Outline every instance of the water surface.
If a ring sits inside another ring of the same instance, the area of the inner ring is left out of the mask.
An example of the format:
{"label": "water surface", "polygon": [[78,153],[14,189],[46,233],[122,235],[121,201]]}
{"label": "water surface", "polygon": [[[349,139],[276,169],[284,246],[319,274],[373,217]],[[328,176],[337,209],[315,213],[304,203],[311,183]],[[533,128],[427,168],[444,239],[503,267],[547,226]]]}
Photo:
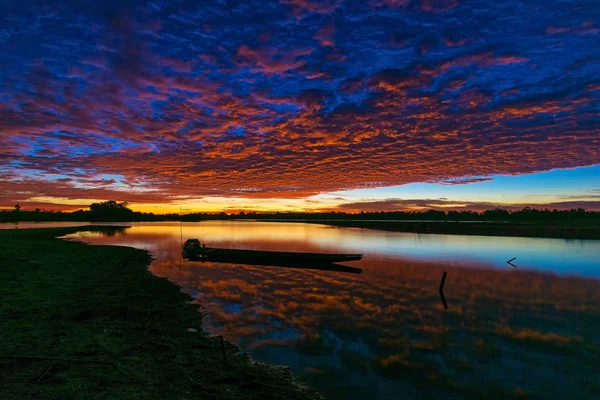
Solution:
{"label": "water surface", "polygon": [[[518,398],[522,396],[556,398],[594,398],[600,391],[600,377],[597,367],[600,345],[600,241],[416,234],[330,227],[316,224],[227,221],[211,221],[190,224],[168,223],[136,223],[120,232],[80,232],[69,237],[91,243],[127,245],[150,250],[156,258],[150,268],[152,272],[175,282],[204,307],[206,330],[225,335],[258,360],[291,366],[303,380],[331,399],[462,398]],[[364,253],[362,261],[346,264],[363,268],[363,275],[334,272],[205,262],[190,262],[180,259],[181,240],[197,238],[209,246],[269,250]],[[443,270],[448,272],[445,291],[449,308],[444,310],[437,291]],[[518,269],[505,264],[513,256]]]}

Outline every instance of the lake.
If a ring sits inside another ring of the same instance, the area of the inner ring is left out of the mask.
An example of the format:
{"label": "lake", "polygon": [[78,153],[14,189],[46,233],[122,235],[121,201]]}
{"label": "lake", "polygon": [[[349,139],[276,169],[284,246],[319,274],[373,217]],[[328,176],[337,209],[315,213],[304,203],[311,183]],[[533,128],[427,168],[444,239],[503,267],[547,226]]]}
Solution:
{"label": "lake", "polygon": [[[68,237],[94,244],[126,245],[149,250],[156,258],[149,270],[180,285],[206,311],[205,328],[212,333],[224,335],[258,360],[290,366],[302,380],[330,399],[458,398],[598,398],[600,391],[600,241],[418,234],[331,227],[315,224],[233,221],[208,221],[199,223],[135,223],[119,232],[80,232]],[[181,260],[181,242],[194,237],[213,247],[292,251],[363,253],[363,260],[346,264],[364,269],[362,274]],[[444,309],[437,290],[444,270],[448,273],[444,289],[449,309]],[[515,268],[505,262],[515,257]]]}

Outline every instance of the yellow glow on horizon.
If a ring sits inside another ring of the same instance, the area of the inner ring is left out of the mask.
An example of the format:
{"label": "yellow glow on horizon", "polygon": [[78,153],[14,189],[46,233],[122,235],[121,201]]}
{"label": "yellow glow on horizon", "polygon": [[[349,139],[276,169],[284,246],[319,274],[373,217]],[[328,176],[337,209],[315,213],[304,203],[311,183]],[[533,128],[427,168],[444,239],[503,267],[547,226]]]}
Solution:
{"label": "yellow glow on horizon", "polygon": [[129,206],[135,211],[159,213],[187,213],[202,212],[200,213],[238,212],[242,210],[246,212],[296,212],[309,212],[323,208],[334,208],[340,205],[339,201],[324,199],[274,199],[259,199],[236,197],[224,198],[226,197],[206,197],[197,199],[183,199],[166,204],[146,203],[133,203]]}
{"label": "yellow glow on horizon", "polygon": [[[215,197],[203,197],[201,198],[190,198],[174,200],[163,203],[154,203],[150,202],[144,203],[128,202],[130,207],[133,211],[159,214],[200,213],[217,213],[224,212],[229,213],[242,211],[249,212],[302,212],[309,212],[321,209],[335,208],[340,205],[340,201],[324,198],[287,199],[271,198]],[[43,204],[39,207],[49,210],[62,210],[68,212],[79,210],[88,210],[90,204],[109,200],[97,199],[66,198],[56,197],[46,197],[36,196],[20,202],[23,211]],[[0,208],[1,209],[13,209],[13,205]],[[114,199],[118,202],[126,201],[123,199]],[[28,206],[28,203],[35,203],[36,205]],[[53,209],[52,205],[61,206]]]}
{"label": "yellow glow on horizon", "polygon": [[[349,196],[341,197],[337,194],[323,194],[299,199],[230,197],[210,197],[173,199],[169,202],[147,202],[141,203],[129,202],[129,206],[133,211],[160,214],[216,213],[225,212],[229,214],[241,211],[263,213],[278,212],[311,212],[344,211],[352,213],[363,211],[424,211],[429,209],[448,210],[478,210],[477,201],[466,201],[462,199],[450,199],[425,205],[418,205],[421,199],[402,198],[403,205],[397,208],[376,210],[368,207],[369,202],[381,200]],[[36,196],[18,202],[21,206],[21,210],[30,211],[38,207],[47,210],[61,210],[67,212],[79,210],[88,210],[90,204],[104,201],[108,199],[92,199],[57,197]],[[523,198],[508,199],[504,196],[503,201],[492,201],[488,200],[481,203],[494,204],[501,208],[520,208],[537,204],[543,208],[545,204],[562,201],[560,198],[545,198],[543,202],[539,199]],[[4,210],[14,210],[14,205],[0,206]],[[595,200],[583,195],[578,201]],[[346,205],[357,203],[355,208]],[[120,203],[126,199],[114,199]],[[415,203],[411,204],[412,199]]]}
{"label": "yellow glow on horizon", "polygon": [[76,206],[87,205],[94,203],[106,201],[101,199],[76,199],[61,197],[38,196],[27,199],[27,202],[45,203],[67,205],[72,205]]}

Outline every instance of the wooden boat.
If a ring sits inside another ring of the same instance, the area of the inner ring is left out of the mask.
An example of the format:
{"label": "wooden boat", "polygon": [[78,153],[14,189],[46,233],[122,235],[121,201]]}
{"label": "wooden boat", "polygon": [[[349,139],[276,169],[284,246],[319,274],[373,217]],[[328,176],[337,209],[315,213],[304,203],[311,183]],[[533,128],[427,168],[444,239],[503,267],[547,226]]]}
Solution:
{"label": "wooden boat", "polygon": [[217,261],[247,263],[255,263],[264,262],[268,265],[273,265],[273,263],[320,263],[318,264],[354,261],[362,259],[362,254],[341,254],[319,253],[293,252],[264,251],[260,250],[224,249],[200,246],[200,242],[196,239],[189,239],[184,244],[182,254],[183,258],[199,258],[208,261]]}

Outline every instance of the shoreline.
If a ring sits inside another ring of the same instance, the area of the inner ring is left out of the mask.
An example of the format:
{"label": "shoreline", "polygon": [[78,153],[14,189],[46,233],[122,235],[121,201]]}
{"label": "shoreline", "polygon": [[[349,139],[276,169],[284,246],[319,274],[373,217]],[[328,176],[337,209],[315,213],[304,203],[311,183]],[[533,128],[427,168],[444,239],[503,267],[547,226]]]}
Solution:
{"label": "shoreline", "polygon": [[[600,222],[583,224],[579,222],[569,225],[557,223],[542,223],[505,221],[501,222],[491,221],[470,221],[418,220],[414,221],[404,220],[363,220],[309,219],[244,219],[211,219],[195,221],[181,221],[185,223],[197,223],[209,221],[266,222],[281,223],[279,222],[318,224],[340,227],[370,229],[397,232],[432,234],[463,235],[544,238],[587,240],[600,240]],[[108,226],[112,223],[120,223],[125,224],[142,223],[179,222],[179,221],[114,221],[110,222],[94,221],[81,221],[82,226]],[[49,224],[56,223],[75,224],[79,221],[19,221],[24,224]],[[0,228],[0,231],[7,230],[34,229],[51,229],[34,227],[18,228],[19,222],[8,222],[17,226],[13,228]],[[88,225],[90,224],[107,224],[105,225]],[[122,228],[126,225],[115,225]]]}
{"label": "shoreline", "polygon": [[[153,259],[148,251],[122,246],[96,246],[56,238],[79,231],[82,227],[10,230],[0,230],[0,319],[3,323],[3,339],[0,343],[0,398],[103,398],[107,399],[140,398],[289,399],[322,399],[320,395],[299,381],[289,368],[255,361],[233,344],[225,340],[226,361],[219,337],[203,331],[201,306],[191,303],[192,298],[173,282],[151,274],[148,268]],[[87,226],[85,230],[105,230],[107,226]]]}
{"label": "shoreline", "polygon": [[[563,227],[548,225],[540,225],[524,223],[518,224],[476,222],[445,222],[441,221],[413,222],[383,221],[339,221],[331,220],[327,221],[305,220],[296,222],[320,224],[338,227],[357,228],[409,233],[490,236],[570,239],[581,240],[600,240],[600,228],[580,227]],[[277,221],[271,220],[261,220],[261,222],[287,222],[282,220]]]}
{"label": "shoreline", "polygon": [[[567,226],[563,223],[545,223],[501,221],[470,221],[418,220],[414,221],[406,220],[355,220],[347,219],[343,220],[329,219],[275,219],[271,218],[261,219],[235,218],[233,219],[210,219],[195,221],[112,221],[107,222],[99,221],[81,221],[82,226],[108,226],[112,223],[128,224],[133,223],[149,223],[172,222],[197,223],[209,221],[287,222],[294,223],[318,224],[336,226],[342,228],[352,228],[373,229],[394,232],[420,233],[452,235],[502,236],[565,239],[600,240],[600,222],[582,223],[578,221]],[[0,230],[19,230],[19,223],[28,224],[49,224],[56,223],[75,224],[79,221],[14,221],[6,223],[14,224],[15,228],[0,228]],[[34,227],[29,227],[21,229],[41,229]],[[107,224],[105,225],[88,225],[90,224]],[[121,229],[126,225],[120,225]]]}

